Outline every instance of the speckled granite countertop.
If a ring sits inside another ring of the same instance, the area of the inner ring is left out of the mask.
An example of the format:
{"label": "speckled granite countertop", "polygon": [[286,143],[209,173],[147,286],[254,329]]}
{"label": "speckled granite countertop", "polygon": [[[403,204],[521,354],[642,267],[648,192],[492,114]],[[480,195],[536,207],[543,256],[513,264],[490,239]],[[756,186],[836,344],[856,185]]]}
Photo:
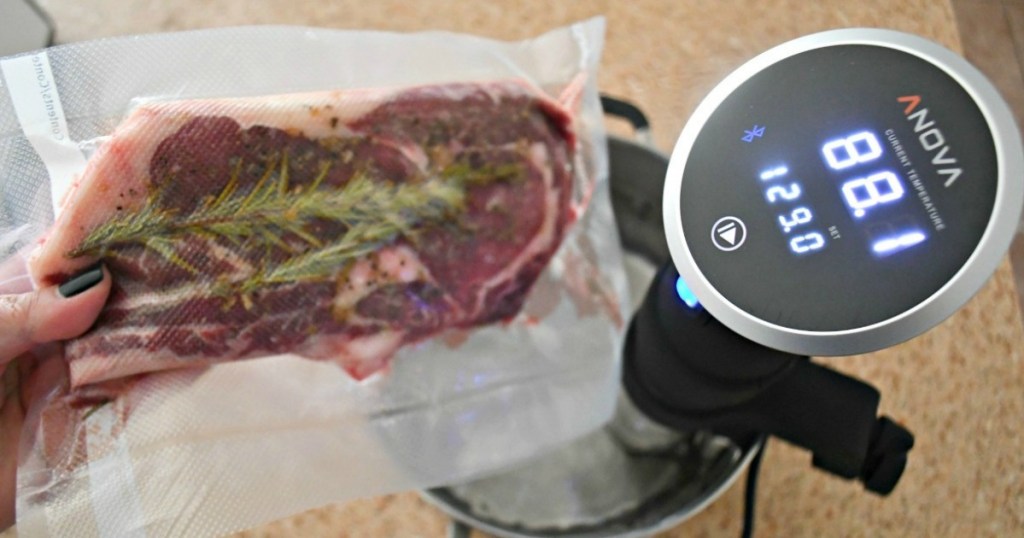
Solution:
{"label": "speckled granite countertop", "polygon": [[[758,536],[1024,536],[1024,350],[1024,335],[1007,262],[979,295],[951,319],[913,341],[872,355],[827,360],[831,366],[874,383],[883,393],[882,411],[905,423],[918,437],[907,471],[895,493],[885,499],[865,493],[861,487],[810,469],[809,455],[778,442],[769,447],[760,478]],[[500,2],[288,0],[40,0],[57,22],[59,43],[106,36],[242,24],[288,24],[397,30],[446,29],[509,39],[524,38],[563,24],[603,13],[608,19],[608,39],[600,77],[601,89],[641,104],[652,119],[657,146],[670,148],[691,111],[710,88],[732,69],[762,50],[799,35],[836,27],[875,26],[915,32],[959,50],[959,41],[952,9],[947,1],[835,0],[808,2],[797,0],[749,1],[701,0],[558,2],[526,0]],[[447,519],[411,492],[321,508],[247,532],[243,536],[443,536]],[[734,536],[739,534],[743,489],[736,485],[708,509],[664,536]]]}

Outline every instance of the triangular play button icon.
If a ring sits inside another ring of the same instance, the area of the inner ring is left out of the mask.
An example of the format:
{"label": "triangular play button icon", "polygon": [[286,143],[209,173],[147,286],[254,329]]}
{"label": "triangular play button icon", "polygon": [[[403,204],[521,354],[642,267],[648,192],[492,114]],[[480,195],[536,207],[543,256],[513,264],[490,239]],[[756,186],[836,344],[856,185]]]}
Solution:
{"label": "triangular play button icon", "polygon": [[732,226],[727,229],[719,232],[719,236],[726,242],[730,245],[734,245],[736,241],[737,230],[735,226]]}
{"label": "triangular play button icon", "polygon": [[739,248],[746,241],[747,231],[745,225],[739,218],[730,216],[725,216],[716,221],[712,227],[710,237],[715,247],[724,252],[730,252]]}

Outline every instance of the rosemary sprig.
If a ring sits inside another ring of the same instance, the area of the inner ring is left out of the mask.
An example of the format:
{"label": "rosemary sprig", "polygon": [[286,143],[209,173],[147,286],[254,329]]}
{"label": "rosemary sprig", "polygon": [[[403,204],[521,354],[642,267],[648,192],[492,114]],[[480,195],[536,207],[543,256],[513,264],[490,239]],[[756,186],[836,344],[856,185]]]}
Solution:
{"label": "rosemary sprig", "polygon": [[346,197],[352,204],[343,221],[350,227],[340,238],[322,248],[310,249],[303,253],[292,256],[277,264],[262,267],[247,279],[231,286],[235,292],[246,294],[268,285],[318,280],[333,276],[347,263],[359,257],[370,253],[402,236],[415,239],[418,228],[426,223],[450,221],[463,207],[465,190],[459,182],[446,182],[440,179],[433,179],[417,184],[383,185],[358,176],[344,190]]}
{"label": "rosemary sprig", "polygon": [[[403,236],[413,239],[424,225],[457,220],[457,213],[462,210],[467,187],[498,181],[514,180],[522,176],[520,167],[514,164],[474,167],[459,162],[450,164],[435,176],[422,181],[397,184],[373,179],[365,174],[356,174],[341,188],[320,188],[330,169],[330,163],[324,163],[311,184],[292,186],[290,179],[287,153],[271,163],[261,177],[249,188],[240,184],[242,161],[236,163],[224,188],[186,216],[161,205],[161,191],[153,192],[143,208],[131,214],[116,217],[96,228],[69,256],[107,256],[127,247],[140,245],[157,253],[169,262],[195,274],[201,271],[179,255],[175,247],[183,239],[191,236],[225,240],[239,248],[251,251],[264,250],[268,255],[254,272],[243,279],[215,284],[213,291],[219,295],[242,294],[243,302],[249,293],[268,285],[332,278],[347,263]],[[345,225],[346,231],[338,238],[322,240],[309,231],[313,223],[324,220]],[[274,249],[289,253],[281,262],[270,262]]]}
{"label": "rosemary sprig", "polygon": [[236,164],[226,185],[216,197],[209,197],[198,209],[183,217],[161,206],[159,192],[153,194],[139,212],[114,218],[95,229],[70,256],[95,255],[104,256],[109,250],[132,245],[142,245],[157,252],[172,262],[194,273],[199,271],[174,253],[172,239],[192,235],[224,238],[237,245],[251,237],[259,237],[281,248],[288,248],[282,237],[282,232],[293,233],[315,246],[320,246],[317,239],[306,232],[305,225],[314,218],[329,217],[334,211],[345,211],[343,190],[321,195],[315,192],[329,171],[329,164],[324,164],[312,184],[305,188],[289,189],[288,159],[286,154],[279,163],[272,163],[253,187],[245,191],[239,187],[239,178],[242,166],[241,160]]}

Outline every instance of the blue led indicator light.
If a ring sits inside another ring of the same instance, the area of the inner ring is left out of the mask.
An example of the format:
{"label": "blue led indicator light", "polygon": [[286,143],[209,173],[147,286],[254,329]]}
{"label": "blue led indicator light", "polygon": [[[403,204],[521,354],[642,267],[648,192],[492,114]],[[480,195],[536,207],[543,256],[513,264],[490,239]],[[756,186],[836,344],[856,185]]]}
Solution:
{"label": "blue led indicator light", "polygon": [[684,281],[682,277],[678,277],[676,284],[676,290],[678,295],[688,307],[693,308],[697,307],[700,304],[696,297]]}
{"label": "blue led indicator light", "polygon": [[766,171],[761,172],[760,177],[761,181],[767,181],[779,177],[788,173],[788,168],[785,166],[780,166],[775,168],[764,170]]}
{"label": "blue led indicator light", "polygon": [[925,234],[919,231],[911,231],[878,239],[872,244],[872,249],[875,253],[883,256],[893,254],[923,242],[926,238]]}

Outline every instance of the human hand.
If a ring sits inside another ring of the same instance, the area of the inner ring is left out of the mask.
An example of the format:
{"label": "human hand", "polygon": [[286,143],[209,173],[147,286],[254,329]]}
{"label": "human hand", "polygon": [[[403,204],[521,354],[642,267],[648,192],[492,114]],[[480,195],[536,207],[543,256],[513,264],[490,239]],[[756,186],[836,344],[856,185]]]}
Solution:
{"label": "human hand", "polygon": [[80,335],[91,327],[107,299],[111,285],[109,273],[100,264],[87,269],[61,285],[33,290],[24,276],[24,264],[19,260],[17,266],[10,264],[0,269],[0,364],[4,391],[0,407],[0,530],[9,527],[15,523],[16,476],[19,444],[26,413],[32,402],[45,396],[46,389],[65,376],[66,366],[63,360],[63,347],[60,342]]}

